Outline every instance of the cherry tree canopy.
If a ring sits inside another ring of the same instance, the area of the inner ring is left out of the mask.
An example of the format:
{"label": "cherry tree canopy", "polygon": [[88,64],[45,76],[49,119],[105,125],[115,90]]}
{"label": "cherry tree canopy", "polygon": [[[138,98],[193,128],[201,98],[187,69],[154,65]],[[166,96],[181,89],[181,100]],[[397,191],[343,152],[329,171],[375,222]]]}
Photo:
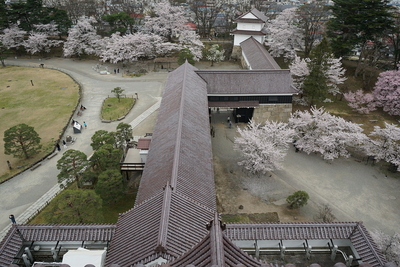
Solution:
{"label": "cherry tree canopy", "polygon": [[303,37],[300,28],[295,24],[296,19],[296,15],[297,7],[284,9],[276,18],[272,20],[268,23],[267,30],[270,36],[269,40],[266,41],[266,45],[269,47],[269,51],[273,57],[278,57],[282,55],[286,58],[293,59],[296,54],[295,49],[301,46],[301,41]]}
{"label": "cherry tree canopy", "polygon": [[373,93],[376,102],[378,106],[383,107],[384,111],[391,115],[400,115],[400,70],[391,70],[393,71],[388,71],[380,73],[378,80],[374,88]]}
{"label": "cherry tree canopy", "polygon": [[240,165],[244,166],[244,168],[252,173],[264,173],[282,168],[282,163],[287,153],[289,146],[293,139],[294,131],[288,127],[287,123],[277,122],[272,122],[268,121],[262,126],[252,121],[243,129],[237,128],[240,136],[235,138],[234,145],[235,149],[242,152],[243,160],[237,163]]}
{"label": "cherry tree canopy", "polygon": [[4,29],[4,34],[0,35],[0,42],[8,49],[13,48],[17,48],[23,45],[24,36],[26,33],[26,31],[22,30],[16,25],[13,25],[8,28]]}
{"label": "cherry tree canopy", "polygon": [[37,24],[33,26],[33,30],[30,34],[27,40],[24,41],[23,44],[27,52],[30,52],[31,54],[42,53],[46,53],[50,52],[51,47],[55,47],[61,44],[63,42],[59,40],[53,40],[48,37],[58,35],[59,31],[57,29],[59,25],[53,24]]}
{"label": "cherry tree canopy", "polygon": [[205,57],[213,63],[211,65],[212,67],[214,62],[218,62],[224,60],[225,56],[224,55],[225,51],[224,49],[220,50],[220,46],[217,44],[213,44],[208,50],[207,57]]}
{"label": "cherry tree canopy", "polygon": [[110,38],[105,37],[102,41],[102,47],[99,55],[102,61],[108,61],[112,63],[136,61],[141,58],[153,58],[159,55],[164,55],[174,50],[179,50],[180,46],[176,44],[173,44],[168,42],[164,42],[164,38],[158,35],[138,32],[134,34],[129,34],[121,36],[117,33],[112,34]]}
{"label": "cherry tree canopy", "polygon": [[171,41],[173,37],[176,37],[180,35],[182,31],[188,30],[188,26],[186,25],[188,22],[185,16],[185,12],[183,7],[177,6],[172,6],[168,0],[163,0],[157,4],[153,8],[153,16],[146,19],[145,24],[145,29],[150,32],[164,37]]}
{"label": "cherry tree canopy", "polygon": [[367,155],[374,156],[376,161],[383,160],[387,162],[391,163],[397,166],[400,172],[400,143],[400,128],[393,124],[389,124],[385,122],[385,128],[381,128],[378,126],[374,126],[374,131],[370,133],[371,138],[366,146]]}
{"label": "cherry tree canopy", "polygon": [[183,48],[187,48],[191,52],[193,56],[193,60],[198,61],[202,58],[202,49],[204,46],[200,39],[200,36],[195,33],[194,31],[189,30],[185,30],[180,33],[178,41],[182,47]]}
{"label": "cherry tree canopy", "polygon": [[335,95],[341,92],[340,91],[338,87],[339,84],[343,84],[346,79],[345,75],[345,71],[346,71],[342,66],[341,62],[342,58],[334,58],[334,54],[330,54],[330,55],[327,59],[327,68],[324,74],[325,74],[326,78],[327,78],[328,92],[334,95]]}
{"label": "cherry tree canopy", "polygon": [[330,114],[321,108],[312,107],[310,111],[297,111],[291,115],[289,122],[289,126],[293,128],[297,134],[296,148],[305,151],[308,155],[312,152],[319,152],[324,159],[328,160],[332,160],[339,157],[349,157],[350,155],[347,149],[349,147],[358,147],[364,144],[369,139],[366,135],[362,133],[363,129],[357,124],[346,121],[342,118]]}
{"label": "cherry tree canopy", "polygon": [[83,54],[95,54],[99,44],[98,44],[101,37],[97,35],[95,27],[92,25],[96,22],[95,18],[91,17],[89,18],[81,17],[75,26],[69,29],[68,37],[66,42],[64,44],[64,56],[71,56],[75,55],[80,56]]}
{"label": "cherry tree canopy", "polygon": [[385,256],[387,261],[395,263],[398,267],[400,264],[400,233],[395,233],[391,236],[386,234],[381,231],[372,231],[370,234],[383,255]]}
{"label": "cherry tree canopy", "polygon": [[343,94],[344,98],[348,101],[348,106],[352,108],[355,111],[361,114],[367,114],[371,111],[377,110],[376,109],[376,103],[374,100],[374,96],[370,93],[365,93],[361,90],[357,90],[356,92],[351,92],[345,93]]}
{"label": "cherry tree canopy", "polygon": [[300,90],[302,89],[304,80],[310,73],[310,72],[308,65],[309,61],[310,63],[310,58],[305,58],[303,59],[296,55],[295,55],[294,59],[289,66],[293,80],[293,83],[296,88]]}
{"label": "cherry tree canopy", "polygon": [[301,92],[306,94],[309,99],[314,99],[321,98],[320,100],[326,98],[327,93],[335,95],[340,92],[338,85],[343,83],[347,79],[344,75],[346,70],[342,68],[341,58],[334,58],[332,53],[330,52],[329,45],[325,37],[317,47],[311,51],[311,58],[302,59],[296,55],[289,67],[291,71],[292,77],[295,85]]}

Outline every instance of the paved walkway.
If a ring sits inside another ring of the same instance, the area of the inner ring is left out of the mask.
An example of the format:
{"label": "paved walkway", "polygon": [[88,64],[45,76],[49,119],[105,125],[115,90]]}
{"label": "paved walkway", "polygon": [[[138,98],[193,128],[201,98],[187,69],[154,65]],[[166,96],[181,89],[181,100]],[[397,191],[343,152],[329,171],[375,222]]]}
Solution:
{"label": "paved walkway", "polygon": [[[298,190],[305,190],[310,196],[308,204],[300,209],[301,213],[312,221],[317,214],[318,206],[326,203],[331,207],[338,221],[362,221],[369,231],[378,229],[390,234],[396,232],[400,233],[400,179],[384,175],[376,166],[366,165],[366,162],[360,162],[352,158],[346,159],[342,158],[331,161],[325,161],[318,155],[313,153],[309,155],[303,152],[296,153],[292,146],[285,159],[283,169],[258,176],[254,176],[247,173],[241,177],[238,183],[242,189],[260,198],[262,202],[273,205],[286,206],[286,197]],[[227,125],[226,120],[227,116],[233,116],[225,112],[219,114],[213,113],[213,124],[217,132],[213,140],[213,147],[214,157],[219,157],[224,160],[225,168],[231,172],[234,180],[235,173],[240,173],[241,168],[237,164],[240,154],[232,149],[237,126],[244,127],[245,124],[234,124],[231,130]]]}
{"label": "paved walkway", "polygon": [[[139,99],[132,110],[122,122],[129,123],[133,128],[137,126],[150,116],[153,121],[154,117],[150,115],[159,108],[163,86],[167,76],[167,72],[151,73],[142,77],[128,78],[122,77],[122,68],[119,74],[101,75],[92,69],[99,61],[83,61],[75,62],[70,59],[61,59],[57,58],[43,61],[22,59],[6,60],[6,64],[38,67],[39,63],[44,63],[46,67],[58,69],[68,74],[82,84],[82,104],[87,108],[80,117],[74,119],[87,122],[88,128],[83,130],[81,134],[74,134],[70,126],[64,135],[70,135],[77,138],[74,144],[70,144],[68,148],[78,149],[88,155],[93,153],[90,143],[91,136],[98,130],[115,131],[116,127],[121,121],[106,123],[101,122],[99,114],[103,100],[111,94],[111,90],[118,86],[124,89],[127,95],[138,93]],[[58,171],[55,165],[65,150],[61,150],[57,155],[49,160],[43,161],[41,166],[33,171],[26,171],[1,185],[0,190],[1,199],[0,206],[0,230],[0,241],[11,226],[8,214],[14,214],[18,223],[26,223],[38,209],[43,206],[57,194],[59,190],[57,179]],[[114,69],[113,65],[109,64],[108,69]]]}

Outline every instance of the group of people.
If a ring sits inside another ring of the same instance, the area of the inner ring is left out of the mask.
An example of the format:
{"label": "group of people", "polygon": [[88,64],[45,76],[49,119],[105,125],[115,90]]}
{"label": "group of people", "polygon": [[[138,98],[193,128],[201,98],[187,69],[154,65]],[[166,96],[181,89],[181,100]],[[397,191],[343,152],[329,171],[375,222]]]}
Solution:
{"label": "group of people", "polygon": [[[67,144],[65,140],[62,140],[63,145],[64,149],[67,149]],[[56,147],[59,152],[61,149],[60,144],[58,143],[56,143]]]}
{"label": "group of people", "polygon": [[[78,128],[82,129],[82,125],[79,124],[79,122],[73,119],[72,118],[71,125],[73,127],[74,127],[76,123],[77,124],[81,127]],[[58,142],[55,144],[57,151],[61,151],[61,147],[59,143]],[[62,142],[64,149],[67,149],[67,144],[66,140],[62,140]],[[86,107],[82,105],[80,107],[81,112],[82,111],[86,110]],[[86,130],[87,128],[87,124],[84,120],[83,124],[83,128],[84,126]]]}

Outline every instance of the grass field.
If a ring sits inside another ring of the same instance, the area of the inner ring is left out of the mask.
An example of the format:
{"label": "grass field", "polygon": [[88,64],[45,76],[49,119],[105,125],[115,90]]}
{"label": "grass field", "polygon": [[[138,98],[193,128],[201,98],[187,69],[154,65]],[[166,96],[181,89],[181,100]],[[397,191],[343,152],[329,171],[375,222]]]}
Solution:
{"label": "grass field", "polygon": [[[59,137],[63,128],[67,123],[76,105],[79,98],[79,86],[67,75],[55,70],[37,68],[15,67],[0,68],[0,130],[1,134],[0,157],[0,181],[5,179],[18,172],[23,168],[18,169],[17,166],[22,166],[27,167],[31,164],[39,160],[54,148],[54,143]],[[28,160],[15,158],[11,155],[5,155],[3,140],[5,130],[20,123],[24,123],[34,128],[41,138],[41,143],[43,146],[43,151]],[[9,171],[6,162],[8,159],[11,163],[13,170]]]}
{"label": "grass field", "polygon": [[106,99],[103,103],[101,114],[102,119],[107,120],[115,120],[121,117],[126,115],[134,104],[135,104],[135,99],[133,98],[119,98],[121,99],[111,97]]}

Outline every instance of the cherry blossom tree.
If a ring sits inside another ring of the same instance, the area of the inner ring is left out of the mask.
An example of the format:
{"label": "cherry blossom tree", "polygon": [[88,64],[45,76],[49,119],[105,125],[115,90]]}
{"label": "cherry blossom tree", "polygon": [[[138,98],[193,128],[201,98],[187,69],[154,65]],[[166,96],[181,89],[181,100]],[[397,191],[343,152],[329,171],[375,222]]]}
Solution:
{"label": "cherry blossom tree", "polygon": [[331,53],[327,59],[326,61],[327,67],[325,72],[324,73],[327,79],[328,91],[330,93],[334,95],[335,95],[341,92],[340,91],[338,87],[338,85],[343,84],[346,79],[345,75],[345,71],[346,71],[342,66],[341,62],[342,58],[334,58],[334,55]]}
{"label": "cherry blossom tree", "polygon": [[188,30],[188,26],[186,25],[188,22],[185,16],[185,11],[183,7],[177,6],[172,6],[168,0],[163,0],[153,6],[153,15],[145,20],[145,29],[150,32],[164,37],[171,41],[173,37],[176,37],[180,35],[182,31]]}
{"label": "cherry blossom tree", "polygon": [[58,25],[54,24],[35,24],[33,26],[34,30],[30,34],[27,40],[24,41],[23,44],[27,52],[31,53],[32,55],[37,53],[41,53],[42,57],[46,53],[50,52],[51,47],[56,47],[60,45],[63,41],[50,39],[51,36],[56,36],[59,32],[57,29]]}
{"label": "cherry blossom tree", "polygon": [[363,129],[357,124],[346,121],[342,118],[330,114],[322,108],[317,109],[314,105],[309,111],[297,111],[292,114],[289,120],[289,126],[293,128],[297,133],[296,148],[309,154],[312,152],[318,152],[326,160],[332,160],[339,157],[349,157],[350,155],[348,147],[362,148],[360,147],[367,142],[368,138],[363,132]]}
{"label": "cherry blossom tree", "polygon": [[299,94],[300,97],[295,97],[293,100],[295,103],[300,105],[307,106],[309,102],[308,98],[304,96],[303,91],[304,80],[309,76],[310,72],[308,64],[309,64],[310,60],[309,58],[305,58],[303,59],[296,55],[293,60],[289,66],[293,82],[293,84],[296,88],[298,90]]}
{"label": "cherry blossom tree", "polygon": [[384,233],[381,231],[377,230],[375,231],[371,231],[370,233],[381,253],[385,256],[387,261],[395,263],[398,266],[400,266],[400,233],[395,233],[391,236]]}
{"label": "cherry blossom tree", "polygon": [[195,33],[194,31],[189,30],[185,30],[180,33],[178,40],[183,49],[185,48],[189,49],[189,50],[193,56],[193,60],[198,61],[202,58],[202,50],[204,46],[200,39],[200,36]]}
{"label": "cherry blossom tree", "polygon": [[4,47],[8,49],[17,49],[22,46],[23,46],[24,37],[27,31],[21,30],[17,25],[13,25],[8,28],[4,29],[4,34],[0,35],[0,40]]}
{"label": "cherry blossom tree", "polygon": [[89,18],[81,17],[73,28],[70,28],[67,40],[64,44],[63,51],[65,57],[73,56],[75,55],[79,57],[84,54],[95,54],[97,49],[99,45],[99,40],[102,38],[98,35],[97,35],[95,27],[92,25],[96,22],[95,18],[91,17]]}
{"label": "cherry blossom tree", "polygon": [[385,122],[385,129],[378,126],[374,126],[374,131],[370,133],[371,138],[365,147],[367,154],[374,157],[376,161],[384,160],[385,161],[393,164],[398,167],[397,171],[400,171],[400,143],[399,145],[400,137],[400,128],[393,124],[389,124]]}
{"label": "cherry blossom tree", "polygon": [[351,92],[345,93],[343,94],[344,98],[348,101],[348,106],[352,108],[355,111],[361,114],[369,114],[369,112],[376,110],[376,103],[374,100],[374,96],[370,93],[365,93],[361,90],[357,90],[356,92]]}
{"label": "cherry blossom tree", "polygon": [[384,111],[391,115],[400,115],[400,70],[392,70],[390,71],[382,72],[379,76],[374,88],[373,93],[377,106],[382,107]]}
{"label": "cherry blossom tree", "polygon": [[309,75],[310,73],[309,69],[308,64],[311,60],[309,58],[305,58],[303,59],[296,55],[293,60],[289,66],[291,73],[294,85],[297,89],[302,90],[303,85],[305,77]]}
{"label": "cherry blossom tree", "polygon": [[153,58],[159,55],[165,55],[174,50],[179,50],[180,46],[169,42],[164,42],[164,38],[158,35],[138,32],[138,33],[120,36],[119,33],[112,34],[110,38],[103,38],[102,42],[102,47],[100,50],[99,55],[102,61],[108,61],[112,63],[125,62],[131,62],[146,58]]}
{"label": "cherry blossom tree", "polygon": [[338,85],[342,84],[347,79],[345,76],[345,69],[342,67],[341,58],[335,58],[331,52],[327,39],[324,38],[310,53],[311,58],[302,59],[296,55],[290,66],[292,76],[295,86],[299,89],[300,93],[304,93],[306,97],[302,96],[300,104],[303,103],[307,104],[309,101],[318,100],[324,100],[328,93],[335,95],[340,93]]}
{"label": "cherry blossom tree", "polygon": [[268,121],[263,125],[258,124],[252,121],[243,129],[238,128],[238,131],[241,137],[236,137],[234,143],[234,148],[242,153],[243,160],[237,163],[245,167],[244,168],[252,173],[264,173],[278,169],[282,169],[282,163],[287,153],[289,146],[293,139],[294,131],[288,127],[287,123],[277,122],[272,122]]}
{"label": "cherry blossom tree", "polygon": [[297,7],[284,9],[276,18],[272,20],[268,23],[267,30],[269,37],[266,42],[266,44],[269,48],[271,55],[275,57],[283,56],[288,59],[293,59],[296,54],[295,49],[301,47],[301,42],[302,36],[301,29],[295,24],[296,18]]}
{"label": "cherry blossom tree", "polygon": [[224,55],[225,51],[223,48],[222,51],[220,47],[218,44],[214,44],[208,49],[206,58],[211,61],[211,66],[213,66],[214,62],[219,62],[223,60],[224,60],[225,56]]}

